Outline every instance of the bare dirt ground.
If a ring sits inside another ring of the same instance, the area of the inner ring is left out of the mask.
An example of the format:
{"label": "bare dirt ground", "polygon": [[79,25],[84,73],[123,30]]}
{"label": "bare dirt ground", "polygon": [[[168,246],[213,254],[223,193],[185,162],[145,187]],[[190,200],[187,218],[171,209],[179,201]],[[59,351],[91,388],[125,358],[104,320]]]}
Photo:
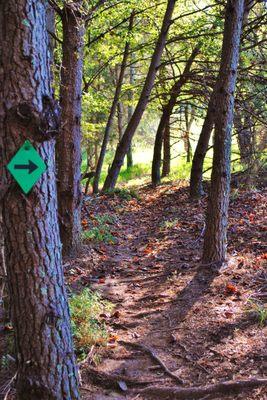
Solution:
{"label": "bare dirt ground", "polygon": [[[259,324],[260,312],[252,312],[256,304],[266,304],[267,295],[266,246],[266,206],[267,192],[263,190],[250,192],[233,192],[230,208],[229,249],[229,260],[219,271],[208,266],[203,267],[200,262],[204,224],[205,199],[194,202],[189,201],[188,189],[181,184],[160,186],[157,190],[149,188],[140,189],[140,200],[123,201],[117,196],[100,196],[93,200],[89,198],[84,207],[84,218],[90,224],[96,215],[108,213],[115,216],[116,221],[112,228],[117,244],[92,244],[91,250],[74,263],[80,272],[72,280],[71,286],[77,290],[79,286],[91,286],[101,292],[104,297],[116,305],[115,317],[105,319],[114,339],[108,346],[100,351],[102,362],[94,369],[120,377],[109,380],[110,375],[100,378],[90,372],[90,358],[82,368],[83,390],[83,400],[122,399],[141,399],[150,398],[141,394],[140,381],[145,381],[157,386],[179,387],[200,386],[230,380],[266,377],[267,366],[266,323]],[[203,396],[202,398],[257,400],[267,399],[267,386],[239,394],[231,393],[227,396]],[[165,366],[174,376],[167,374]],[[153,354],[161,360],[153,359]]]}

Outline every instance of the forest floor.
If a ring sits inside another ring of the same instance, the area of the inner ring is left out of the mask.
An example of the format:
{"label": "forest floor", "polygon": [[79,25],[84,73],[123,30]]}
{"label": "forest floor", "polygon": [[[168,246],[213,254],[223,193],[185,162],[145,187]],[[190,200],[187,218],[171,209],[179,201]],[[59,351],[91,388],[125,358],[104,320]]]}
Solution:
{"label": "forest floor", "polygon": [[[262,189],[251,191],[234,190],[231,195],[229,232],[228,261],[220,270],[202,266],[200,261],[203,239],[206,199],[193,202],[189,200],[188,189],[183,182],[168,184],[156,188],[144,187],[139,190],[140,199],[123,200],[117,195],[110,196],[88,197],[83,209],[83,225],[86,230],[98,215],[114,215],[114,222],[111,226],[111,233],[117,239],[115,244],[90,244],[80,258],[69,265],[72,272],[68,279],[73,291],[88,286],[93,287],[116,306],[115,313],[103,316],[112,337],[108,346],[98,350],[101,362],[94,366],[94,358],[89,356],[82,368],[83,400],[126,399],[147,399],[138,390],[140,381],[146,381],[157,386],[187,387],[204,385],[229,380],[266,377],[267,367],[267,351],[266,302],[267,298],[266,243],[266,209],[267,191]],[[255,400],[267,399],[266,387],[227,396],[203,396],[203,398]],[[167,375],[165,367],[178,377]],[[97,376],[96,370],[110,375]],[[179,377],[184,385],[179,385]]]}
{"label": "forest floor", "polygon": [[[266,244],[266,210],[267,190],[261,189],[252,191],[238,190],[231,192],[228,261],[220,270],[202,266],[200,261],[203,239],[206,198],[193,202],[189,199],[188,188],[184,182],[164,184],[156,189],[147,186],[139,189],[140,200],[134,198],[123,200],[120,195],[104,195],[86,198],[83,209],[83,230],[92,228],[100,216],[108,215],[113,217],[110,227],[110,234],[116,239],[115,243],[85,242],[82,254],[76,259],[65,261],[66,278],[70,291],[79,292],[87,287],[99,291],[103,297],[115,305],[115,311],[102,317],[111,336],[107,346],[93,346],[89,355],[81,367],[82,400],[129,399],[147,399],[146,395],[141,394],[144,380],[154,386],[178,388],[211,384],[223,381],[266,377],[267,367],[267,348],[266,303],[267,297]],[[227,396],[202,396],[203,399],[267,400],[267,386],[237,394],[232,393]],[[161,399],[161,395],[153,398]]]}

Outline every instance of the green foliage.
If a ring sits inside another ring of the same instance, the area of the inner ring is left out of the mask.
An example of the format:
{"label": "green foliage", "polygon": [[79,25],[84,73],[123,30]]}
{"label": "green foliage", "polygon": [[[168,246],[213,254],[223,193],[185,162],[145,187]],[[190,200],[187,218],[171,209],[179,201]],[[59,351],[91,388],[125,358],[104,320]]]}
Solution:
{"label": "green foliage", "polygon": [[256,316],[257,320],[259,321],[259,325],[262,327],[265,326],[265,325],[267,321],[267,305],[253,299],[249,299],[248,302],[247,312],[251,313]]}
{"label": "green foliage", "polygon": [[112,311],[114,306],[109,302],[102,299],[99,293],[92,291],[88,289],[84,289],[82,293],[72,295],[69,301],[71,316],[72,329],[76,351],[81,359],[85,356],[93,345],[97,344],[102,346],[106,345],[109,337],[109,333],[105,324],[101,319],[101,315],[109,313]]}
{"label": "green foliage", "polygon": [[163,230],[168,229],[166,230],[171,229],[178,225],[179,221],[178,219],[175,219],[171,220],[167,220],[161,223],[160,225],[160,229]]}
{"label": "green foliage", "polygon": [[82,236],[84,240],[93,240],[93,241],[109,243],[111,244],[116,242],[116,238],[112,235],[111,230],[111,225],[114,224],[115,220],[111,215],[107,214],[103,214],[95,217],[95,222],[94,220],[95,225],[90,229],[83,232]]}
{"label": "green foliage", "polygon": [[105,194],[111,195],[115,195],[114,194],[121,198],[122,200],[129,201],[134,198],[138,200],[140,200],[140,196],[138,194],[134,189],[116,188],[117,189],[110,190],[105,192]]}

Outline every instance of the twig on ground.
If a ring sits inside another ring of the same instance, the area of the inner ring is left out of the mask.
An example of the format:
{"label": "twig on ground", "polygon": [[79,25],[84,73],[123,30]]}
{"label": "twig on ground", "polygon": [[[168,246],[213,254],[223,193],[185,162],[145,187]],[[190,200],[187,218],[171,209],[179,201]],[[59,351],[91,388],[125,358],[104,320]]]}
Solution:
{"label": "twig on ground", "polygon": [[150,357],[160,365],[166,374],[176,381],[177,383],[182,384],[184,383],[182,379],[177,376],[176,374],[172,373],[160,358],[156,355],[154,350],[150,348],[149,347],[139,343],[128,342],[124,341],[119,341],[118,343],[126,346],[130,346],[140,350],[142,350],[147,353]]}

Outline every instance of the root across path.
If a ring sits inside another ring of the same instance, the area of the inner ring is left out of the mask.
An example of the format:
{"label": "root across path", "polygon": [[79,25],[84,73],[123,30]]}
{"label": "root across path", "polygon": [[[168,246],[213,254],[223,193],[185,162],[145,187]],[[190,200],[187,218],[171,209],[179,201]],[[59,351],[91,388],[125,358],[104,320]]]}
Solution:
{"label": "root across path", "polygon": [[220,268],[201,264],[201,257],[206,198],[194,202],[190,201],[187,186],[181,183],[163,185],[155,189],[145,187],[139,191],[140,199],[123,199],[117,194],[87,198],[84,205],[83,216],[87,229],[93,226],[97,216],[111,215],[110,232],[114,239],[112,243],[88,241],[80,258],[71,262],[71,268],[80,272],[72,280],[70,286],[77,290],[87,286],[101,293],[102,297],[113,303],[115,308],[112,316],[103,316],[112,338],[107,346],[98,348],[98,363],[90,358],[81,366],[82,394],[84,400],[119,399],[226,399],[263,400],[267,399],[266,378],[267,355],[266,348],[266,322],[260,322],[259,309],[266,304],[266,251],[264,247],[264,205],[266,201],[266,191],[242,192],[231,201],[230,208],[228,261]]}

